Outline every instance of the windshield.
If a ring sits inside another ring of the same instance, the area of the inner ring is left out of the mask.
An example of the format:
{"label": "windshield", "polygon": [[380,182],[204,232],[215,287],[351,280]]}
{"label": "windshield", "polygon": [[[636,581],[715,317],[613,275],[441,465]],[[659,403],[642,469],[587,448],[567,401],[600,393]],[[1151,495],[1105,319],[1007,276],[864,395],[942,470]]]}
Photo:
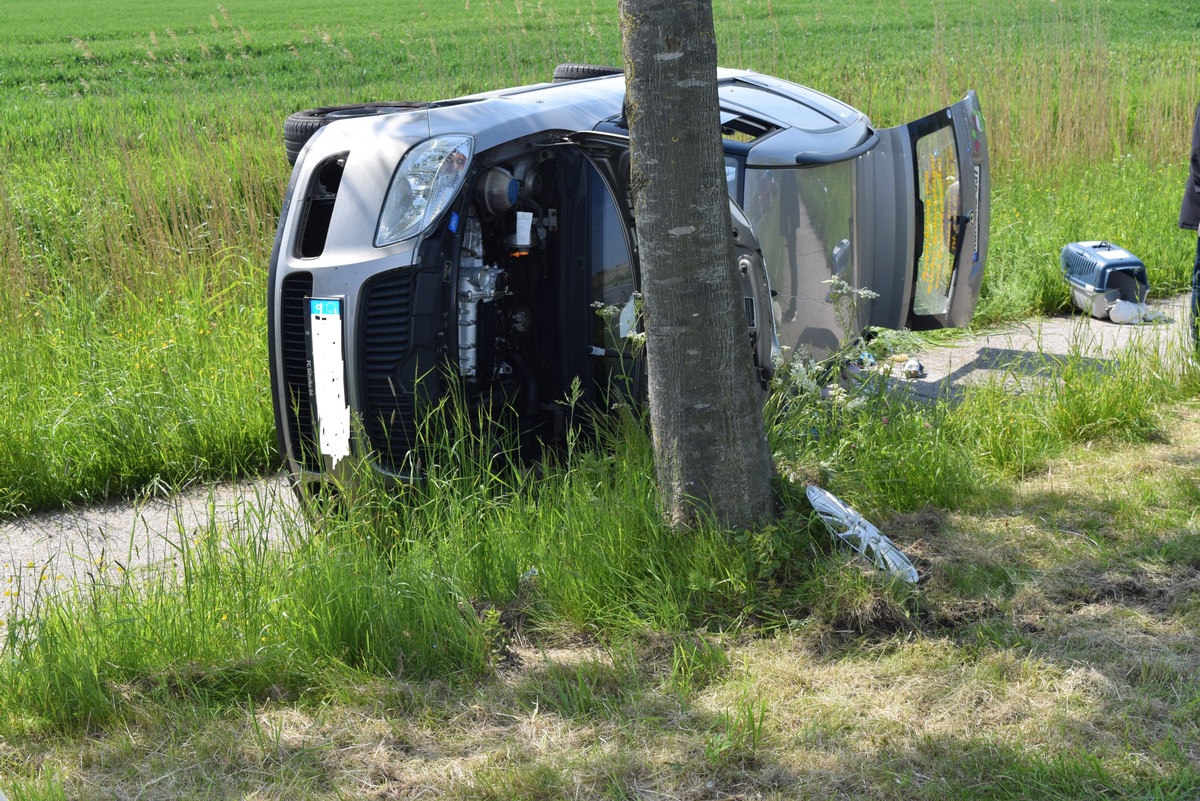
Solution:
{"label": "windshield", "polygon": [[856,285],[855,227],[856,159],[810,168],[752,168],[745,170],[744,209],[760,241],[772,288],[776,292],[775,309],[781,345],[794,348],[805,341],[819,357],[836,347],[846,323],[857,327],[857,321],[840,321],[826,281],[834,276]]}

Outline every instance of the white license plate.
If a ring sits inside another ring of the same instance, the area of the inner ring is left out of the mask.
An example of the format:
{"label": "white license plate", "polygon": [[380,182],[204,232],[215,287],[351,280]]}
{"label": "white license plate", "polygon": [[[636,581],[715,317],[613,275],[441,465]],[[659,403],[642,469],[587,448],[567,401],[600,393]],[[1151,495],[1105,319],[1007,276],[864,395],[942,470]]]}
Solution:
{"label": "white license plate", "polygon": [[346,391],[345,363],[343,333],[343,300],[335,298],[309,298],[309,319],[311,348],[310,381],[318,428],[318,441],[320,452],[331,460],[330,469],[350,453],[350,415]]}

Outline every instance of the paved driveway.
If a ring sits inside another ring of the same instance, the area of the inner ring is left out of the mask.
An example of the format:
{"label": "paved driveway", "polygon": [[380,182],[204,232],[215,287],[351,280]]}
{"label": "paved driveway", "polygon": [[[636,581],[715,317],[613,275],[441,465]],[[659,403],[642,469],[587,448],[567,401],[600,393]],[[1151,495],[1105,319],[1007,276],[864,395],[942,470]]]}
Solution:
{"label": "paved driveway", "polygon": [[1179,296],[1165,301],[1151,301],[1150,308],[1165,316],[1161,322],[1136,325],[1120,325],[1080,313],[1027,320],[999,329],[965,336],[950,346],[935,348],[915,354],[925,368],[925,377],[905,381],[916,395],[931,399],[952,397],[969,384],[999,380],[1017,387],[1049,375],[1068,357],[1101,366],[1117,357],[1123,349],[1143,347],[1162,356],[1169,363],[1186,358],[1189,351],[1187,324],[1188,320],[1187,303],[1190,296]]}

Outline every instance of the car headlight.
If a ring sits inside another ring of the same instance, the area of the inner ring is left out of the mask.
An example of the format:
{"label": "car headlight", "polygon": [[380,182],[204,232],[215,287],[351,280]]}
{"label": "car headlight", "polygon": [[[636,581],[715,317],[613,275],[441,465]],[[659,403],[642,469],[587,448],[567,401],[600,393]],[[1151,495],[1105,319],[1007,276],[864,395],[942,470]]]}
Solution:
{"label": "car headlight", "polygon": [[474,140],[469,136],[441,136],[418,144],[404,156],[393,178],[384,203],[375,239],[375,245],[379,247],[396,243],[426,232],[452,201],[463,185],[472,156]]}

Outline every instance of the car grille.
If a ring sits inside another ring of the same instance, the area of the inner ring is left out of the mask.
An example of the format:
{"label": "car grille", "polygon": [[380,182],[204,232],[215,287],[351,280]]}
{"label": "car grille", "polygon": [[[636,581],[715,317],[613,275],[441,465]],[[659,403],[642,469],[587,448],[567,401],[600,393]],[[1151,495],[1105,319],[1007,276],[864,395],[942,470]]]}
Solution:
{"label": "car grille", "polygon": [[415,278],[413,269],[403,269],[386,274],[372,282],[364,293],[361,362],[365,403],[364,428],[372,449],[386,468],[395,471],[402,466],[416,439],[416,414],[411,376],[405,376],[399,368],[411,351],[413,299]]}
{"label": "car grille", "polygon": [[288,450],[308,470],[319,471],[321,467],[315,433],[313,414],[307,379],[308,361],[306,338],[307,301],[312,295],[313,281],[310,273],[292,273],[283,280],[280,319],[282,346],[282,371],[287,393],[285,414],[288,424]]}

